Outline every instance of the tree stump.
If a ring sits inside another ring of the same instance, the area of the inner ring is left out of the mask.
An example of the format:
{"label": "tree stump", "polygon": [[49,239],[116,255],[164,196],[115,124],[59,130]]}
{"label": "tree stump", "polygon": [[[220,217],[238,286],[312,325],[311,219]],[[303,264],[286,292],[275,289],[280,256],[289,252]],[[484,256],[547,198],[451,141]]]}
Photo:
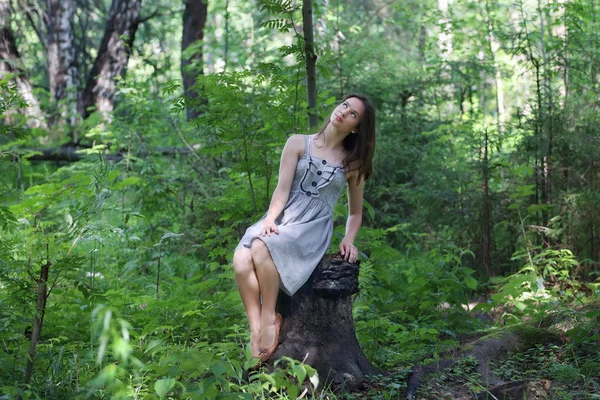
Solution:
{"label": "tree stump", "polygon": [[352,303],[352,295],[359,291],[358,283],[359,263],[351,264],[334,255],[325,255],[307,282],[291,297],[280,291],[276,308],[283,317],[279,346],[271,359],[275,360],[285,356],[300,360],[313,367],[318,371],[320,382],[319,386],[330,384],[337,390],[345,392],[364,388],[365,376],[379,373],[377,369],[367,360],[357,341],[353,324]]}

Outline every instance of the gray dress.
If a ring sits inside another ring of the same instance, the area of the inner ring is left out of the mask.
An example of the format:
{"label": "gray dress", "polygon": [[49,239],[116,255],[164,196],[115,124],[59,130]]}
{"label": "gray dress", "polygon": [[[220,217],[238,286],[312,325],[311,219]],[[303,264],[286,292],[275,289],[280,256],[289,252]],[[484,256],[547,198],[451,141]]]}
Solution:
{"label": "gray dress", "polygon": [[258,236],[266,215],[247,229],[236,250],[244,246],[250,249],[253,240],[258,238],[266,244],[280,275],[281,289],[291,296],[306,282],[330,245],[333,229],[333,210],[346,184],[346,176],[340,164],[334,165],[324,160],[312,156],[312,138],[305,136],[305,151],[298,161],[293,182],[288,200],[282,212],[275,220],[279,233],[268,236]]}

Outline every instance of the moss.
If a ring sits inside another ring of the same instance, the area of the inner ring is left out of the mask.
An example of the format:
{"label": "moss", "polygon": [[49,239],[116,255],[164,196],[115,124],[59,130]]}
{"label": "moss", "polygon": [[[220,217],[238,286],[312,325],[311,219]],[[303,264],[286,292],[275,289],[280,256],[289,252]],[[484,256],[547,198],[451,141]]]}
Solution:
{"label": "moss", "polygon": [[523,339],[525,347],[532,347],[537,344],[557,343],[561,342],[560,336],[558,332],[551,329],[543,329],[534,327],[527,325],[515,325],[516,330],[515,332]]}
{"label": "moss", "polygon": [[558,333],[552,330],[539,328],[524,324],[520,324],[518,325],[514,325],[491,332],[472,343],[463,347],[464,351],[470,351],[475,349],[475,347],[484,344],[489,341],[498,340],[518,340],[521,344],[515,347],[520,348],[527,348],[532,347],[537,344],[554,343],[562,342]]}

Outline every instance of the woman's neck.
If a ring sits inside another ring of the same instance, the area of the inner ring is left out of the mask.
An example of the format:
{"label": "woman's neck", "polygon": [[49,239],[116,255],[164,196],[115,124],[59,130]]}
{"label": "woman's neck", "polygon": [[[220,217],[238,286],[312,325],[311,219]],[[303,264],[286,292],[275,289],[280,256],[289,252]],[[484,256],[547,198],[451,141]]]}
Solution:
{"label": "woman's neck", "polygon": [[343,150],[343,141],[347,135],[338,131],[337,131],[330,123],[318,137],[317,139],[323,143],[322,148],[329,150]]}

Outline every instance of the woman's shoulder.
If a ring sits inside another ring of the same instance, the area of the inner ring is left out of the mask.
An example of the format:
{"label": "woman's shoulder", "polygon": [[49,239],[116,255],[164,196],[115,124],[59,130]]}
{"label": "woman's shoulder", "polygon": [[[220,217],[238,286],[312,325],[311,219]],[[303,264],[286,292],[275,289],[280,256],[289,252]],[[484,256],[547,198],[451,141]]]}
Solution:
{"label": "woman's shoulder", "polygon": [[307,135],[294,134],[289,137],[286,142],[284,149],[284,153],[292,153],[300,157],[304,153],[305,147],[305,141],[304,137]]}
{"label": "woman's shoulder", "polygon": [[304,144],[306,139],[307,141],[311,136],[312,135],[292,134],[287,140],[288,143],[293,143],[297,144],[299,143]]}
{"label": "woman's shoulder", "polygon": [[306,145],[307,142],[310,137],[310,135],[293,134],[287,139],[286,146],[295,150],[303,153],[305,149]]}

